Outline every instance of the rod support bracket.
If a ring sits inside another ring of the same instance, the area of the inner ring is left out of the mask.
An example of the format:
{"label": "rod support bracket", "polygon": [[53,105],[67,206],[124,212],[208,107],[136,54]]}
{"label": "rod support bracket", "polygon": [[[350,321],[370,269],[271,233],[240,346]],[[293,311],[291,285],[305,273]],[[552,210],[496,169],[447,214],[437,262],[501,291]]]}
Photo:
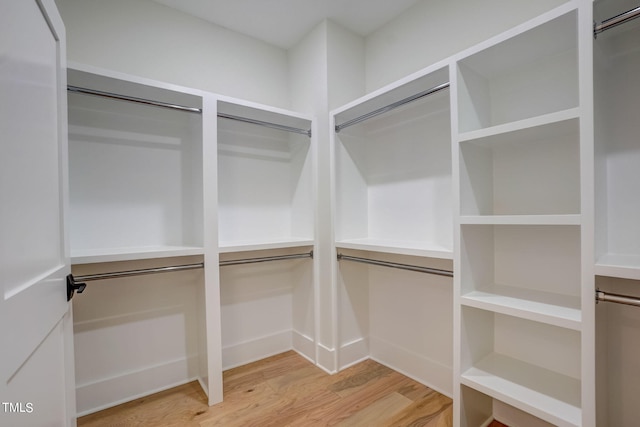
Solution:
{"label": "rod support bracket", "polygon": [[75,292],[80,293],[84,291],[86,287],[86,283],[77,283],[74,278],[73,274],[69,274],[66,278],[67,288],[67,301],[70,301],[73,297]]}

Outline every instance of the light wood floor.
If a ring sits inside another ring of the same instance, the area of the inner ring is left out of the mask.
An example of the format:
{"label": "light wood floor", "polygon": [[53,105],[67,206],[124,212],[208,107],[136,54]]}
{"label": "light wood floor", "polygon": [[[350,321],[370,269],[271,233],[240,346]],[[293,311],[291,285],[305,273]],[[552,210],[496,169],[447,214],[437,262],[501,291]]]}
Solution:
{"label": "light wood floor", "polygon": [[83,417],[78,420],[78,426],[94,427],[99,426],[223,426],[227,427],[238,426],[401,426],[448,427],[452,425],[452,400],[370,359],[334,375],[329,375],[296,353],[291,351],[224,372],[224,402],[208,408],[205,395],[198,384],[194,382]]}

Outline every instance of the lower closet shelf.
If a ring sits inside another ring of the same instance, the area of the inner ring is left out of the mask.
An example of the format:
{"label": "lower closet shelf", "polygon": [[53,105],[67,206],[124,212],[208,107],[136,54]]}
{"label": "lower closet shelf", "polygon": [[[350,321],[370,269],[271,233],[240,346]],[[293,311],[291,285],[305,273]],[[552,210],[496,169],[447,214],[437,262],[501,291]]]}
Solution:
{"label": "lower closet shelf", "polygon": [[107,262],[128,261],[147,259],[164,258],[184,256],[201,255],[204,253],[204,248],[195,246],[168,246],[160,245],[158,246],[148,246],[132,247],[112,248],[92,249],[72,251],[71,256],[71,263],[75,265]]}
{"label": "lower closet shelf", "polygon": [[548,422],[558,426],[569,426],[573,427],[581,425],[580,391],[581,385],[579,380],[502,355],[493,352],[461,375],[461,383],[510,405],[530,413]]}
{"label": "lower closet shelf", "polygon": [[595,267],[595,274],[601,276],[624,278],[625,279],[640,280],[640,255],[634,255],[605,254],[598,258]]}
{"label": "lower closet shelf", "polygon": [[219,249],[220,253],[228,253],[252,251],[278,249],[295,248],[299,247],[312,246],[314,245],[314,240],[305,238],[291,238],[289,239],[278,239],[266,241],[243,241],[221,242],[219,244]]}
{"label": "lower closet shelf", "polygon": [[435,244],[417,241],[403,241],[383,239],[365,238],[359,238],[357,239],[347,239],[336,241],[336,247],[342,249],[347,249],[369,251],[403,255],[416,256],[441,259],[453,259],[453,251],[449,248]]}

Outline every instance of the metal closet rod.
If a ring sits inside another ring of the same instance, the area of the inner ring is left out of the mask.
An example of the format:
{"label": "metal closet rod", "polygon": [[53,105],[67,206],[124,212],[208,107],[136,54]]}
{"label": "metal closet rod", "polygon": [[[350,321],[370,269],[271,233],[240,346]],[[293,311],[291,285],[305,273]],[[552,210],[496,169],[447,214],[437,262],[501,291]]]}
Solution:
{"label": "metal closet rod", "polygon": [[193,107],[189,107],[176,104],[168,103],[141,98],[118,94],[110,92],[96,90],[69,85],[67,89],[69,92],[101,97],[130,102],[170,109],[171,109],[201,114],[203,109]]}
{"label": "metal closet rod", "polygon": [[219,113],[216,115],[220,118],[228,119],[243,122],[262,126],[283,131],[294,133],[302,134],[311,137],[311,130],[302,129],[274,123],[253,119],[233,115],[224,113]]}
{"label": "metal closet rod", "polygon": [[160,273],[169,272],[182,271],[203,268],[205,263],[194,263],[196,264],[191,264],[161,267],[142,269],[132,270],[117,272],[112,272],[95,274],[80,276],[75,276],[74,279],[79,282],[99,280],[114,278],[119,278],[143,275]]}
{"label": "metal closet rod", "polygon": [[393,103],[370,112],[340,124],[335,125],[335,132],[339,132],[343,129],[369,119],[390,111],[407,104],[427,96],[434,94],[450,87],[450,83],[446,82],[438,85],[426,90]]}
{"label": "metal closet rod", "polygon": [[427,267],[384,261],[345,255],[339,253],[337,257],[339,261],[342,260],[358,262],[368,264],[369,264],[412,271],[443,276],[449,277],[453,277],[453,272],[448,270],[436,269]]}
{"label": "metal closet rod", "polygon": [[630,296],[611,293],[605,292],[598,289],[596,292],[596,301],[609,302],[617,303],[622,304],[636,306],[640,307],[640,298]]}
{"label": "metal closet rod", "polygon": [[274,261],[295,259],[306,258],[313,258],[313,251],[309,251],[311,252],[305,253],[273,256],[267,257],[262,257],[250,258],[234,260],[220,261],[219,264],[221,266],[240,265],[245,264],[267,262]]}
{"label": "metal closet rod", "polygon": [[636,18],[640,17],[640,6],[622,13],[611,18],[607,19],[603,21],[599,24],[594,24],[594,38],[599,34],[609,29],[630,21]]}
{"label": "metal closet rod", "polygon": [[[87,95],[96,96],[123,101],[132,102],[140,104],[200,114],[202,114],[202,109],[194,107],[189,107],[176,104],[168,103],[125,95],[68,85],[67,89],[69,92]],[[218,112],[217,117],[253,124],[289,132],[307,135],[311,138],[311,130],[302,129],[274,123],[263,121]]]}
{"label": "metal closet rod", "polygon": [[[81,276],[74,276],[75,281],[79,282],[128,277],[151,274],[181,271],[204,268],[204,262],[199,263],[151,268],[94,274]],[[313,258],[313,251],[306,253],[285,255],[266,257],[251,258],[225,261],[220,261],[219,265],[223,266],[245,264],[263,262],[303,258]]]}

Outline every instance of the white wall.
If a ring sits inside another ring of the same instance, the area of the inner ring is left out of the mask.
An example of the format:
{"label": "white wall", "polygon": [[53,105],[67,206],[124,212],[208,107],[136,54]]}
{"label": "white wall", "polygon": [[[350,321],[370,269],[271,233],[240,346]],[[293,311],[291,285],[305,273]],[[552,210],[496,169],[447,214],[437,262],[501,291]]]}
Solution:
{"label": "white wall", "polygon": [[148,0],[57,0],[57,4],[66,27],[68,44],[67,48],[68,60],[167,82],[200,89],[285,108],[289,107],[287,51],[264,42],[223,28]]}
{"label": "white wall", "polygon": [[366,91],[370,92],[418,70],[476,44],[566,2],[566,0],[491,0],[479,1],[457,0],[422,0],[366,38]]}

